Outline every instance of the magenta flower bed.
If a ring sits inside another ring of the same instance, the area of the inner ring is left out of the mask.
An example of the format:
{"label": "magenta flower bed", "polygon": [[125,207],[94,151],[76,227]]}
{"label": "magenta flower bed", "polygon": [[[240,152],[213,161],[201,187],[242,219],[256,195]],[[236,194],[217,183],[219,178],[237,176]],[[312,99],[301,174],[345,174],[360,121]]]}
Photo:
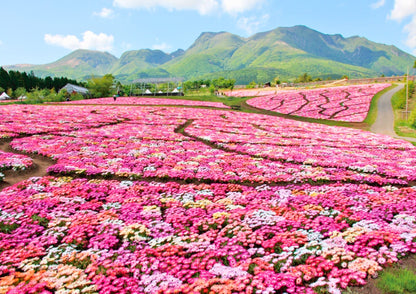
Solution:
{"label": "magenta flower bed", "polygon": [[[106,115],[115,116],[115,112],[127,119],[118,123],[92,128],[83,128],[70,132],[61,132],[49,135],[37,135],[13,140],[10,146],[21,151],[38,153],[57,160],[56,165],[50,167],[48,171],[64,174],[93,175],[114,175],[132,179],[149,178],[170,178],[190,181],[195,180],[202,180],[206,182],[282,183],[297,182],[325,182],[332,181],[403,184],[416,179],[416,148],[410,143],[361,131],[317,125],[311,128],[309,124],[278,118],[249,114],[235,114],[227,112],[198,109],[187,109],[129,108],[124,114],[117,108],[96,108]],[[174,132],[188,120],[189,124],[185,129],[185,134]]]}
{"label": "magenta flower bed", "polygon": [[203,139],[229,151],[275,160],[288,163],[307,165],[324,168],[335,168],[339,171],[344,169],[375,175],[400,178],[412,181],[416,180],[416,148],[411,144],[405,141],[395,140],[387,136],[377,135],[359,130],[298,122],[276,118],[267,118],[267,120],[256,120],[251,116],[238,116],[238,122],[231,124],[215,119],[196,121],[187,128],[186,132],[193,136]]}
{"label": "magenta flower bed", "polygon": [[[32,166],[33,162],[31,158],[27,156],[16,154],[5,152],[4,152],[0,150],[0,171],[8,170],[11,169],[15,171],[24,170]],[[0,179],[1,181],[1,176]]]}
{"label": "magenta flower bed", "polygon": [[0,190],[0,293],[295,293],[339,293],[348,286],[364,285],[368,277],[376,277],[379,271],[416,250],[416,147],[407,142],[363,131],[301,122],[263,115],[193,108],[98,106],[89,105],[81,106],[64,105],[60,106],[0,106],[0,131],[16,138],[9,144],[15,149],[44,155],[57,160],[48,170],[56,175],[30,179]]}
{"label": "magenta flower bed", "polygon": [[268,90],[260,89],[243,89],[239,90],[226,91],[223,93],[227,96],[238,97],[252,97],[257,96],[255,97],[262,96],[273,95],[277,93],[280,90],[274,90],[266,89]]}
{"label": "magenta flower bed", "polygon": [[317,119],[326,119],[338,121],[361,122],[366,118],[369,110],[371,101],[374,95],[384,89],[390,86],[390,84],[369,84],[367,85],[358,85],[306,90],[299,90],[279,91],[274,94],[264,95],[248,100],[247,104],[254,107],[278,112],[281,113]]}
{"label": "magenta flower bed", "polygon": [[177,99],[159,98],[137,97],[119,97],[115,100],[112,98],[109,97],[105,98],[101,98],[64,102],[62,103],[69,104],[84,104],[88,105],[92,104],[97,105],[101,104],[106,105],[116,104],[117,105],[168,105],[191,106],[200,106],[220,108],[230,108],[230,107],[220,102],[199,101],[191,100]]}
{"label": "magenta flower bed", "polygon": [[232,184],[218,184],[182,185],[175,183],[159,183],[106,181],[45,177],[28,180],[0,192],[0,290],[9,293],[51,293],[55,291],[75,291],[85,293],[209,293],[259,293],[314,293],[325,288],[331,293],[337,293],[348,285],[363,285],[367,276],[375,277],[382,267],[397,262],[399,258],[416,251],[416,190],[412,188],[376,187],[364,185],[338,184],[316,187],[307,185],[279,187],[261,186],[255,188]]}
{"label": "magenta flower bed", "polygon": [[94,108],[75,107],[49,106],[23,105],[1,105],[0,112],[0,138],[16,137],[20,135],[27,135],[47,133],[72,130],[82,128],[89,128],[116,122],[122,119],[117,112],[110,113],[104,109],[98,111]]}

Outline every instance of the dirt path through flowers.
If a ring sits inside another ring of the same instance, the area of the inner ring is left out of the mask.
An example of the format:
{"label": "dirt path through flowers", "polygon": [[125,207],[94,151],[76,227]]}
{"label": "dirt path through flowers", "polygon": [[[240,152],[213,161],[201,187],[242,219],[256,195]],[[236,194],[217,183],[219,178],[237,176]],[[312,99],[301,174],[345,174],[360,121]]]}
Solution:
{"label": "dirt path through flowers", "polygon": [[412,142],[416,142],[415,138],[406,137],[402,137],[397,135],[394,130],[394,116],[393,109],[391,104],[391,100],[393,95],[404,87],[404,84],[401,84],[396,87],[385,93],[381,96],[377,104],[377,118],[374,124],[372,125],[371,130],[374,133],[384,134],[396,138],[406,140]]}
{"label": "dirt path through flowers", "polygon": [[22,154],[32,158],[33,162],[33,166],[25,171],[17,171],[9,170],[1,172],[5,175],[4,182],[0,181],[0,191],[4,188],[33,177],[39,177],[46,176],[48,167],[54,164],[54,161],[45,157],[40,155],[23,153],[15,150],[10,146],[10,141],[0,141],[0,150],[11,153],[18,154]]}

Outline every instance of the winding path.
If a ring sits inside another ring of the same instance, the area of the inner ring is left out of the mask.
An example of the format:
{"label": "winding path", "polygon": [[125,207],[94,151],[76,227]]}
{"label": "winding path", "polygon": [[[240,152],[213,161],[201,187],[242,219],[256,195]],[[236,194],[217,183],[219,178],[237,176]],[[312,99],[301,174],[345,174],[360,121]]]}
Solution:
{"label": "winding path", "polygon": [[392,96],[397,92],[402,89],[403,89],[404,85],[400,83],[398,86],[383,94],[378,101],[377,106],[378,109],[377,114],[376,122],[372,125],[371,130],[373,133],[377,133],[387,135],[396,138],[406,140],[412,142],[416,142],[416,138],[406,137],[402,137],[397,135],[394,130],[394,116],[393,109],[391,103]]}
{"label": "winding path", "polygon": [[32,158],[33,162],[33,166],[25,171],[19,171],[7,170],[2,172],[5,176],[5,180],[0,182],[0,192],[4,188],[15,184],[21,181],[26,180],[32,177],[40,177],[44,176],[48,174],[47,168],[55,163],[53,160],[43,156],[34,154],[29,154],[17,151],[11,148],[9,141],[1,142],[0,140],[0,150],[16,154],[23,154]]}

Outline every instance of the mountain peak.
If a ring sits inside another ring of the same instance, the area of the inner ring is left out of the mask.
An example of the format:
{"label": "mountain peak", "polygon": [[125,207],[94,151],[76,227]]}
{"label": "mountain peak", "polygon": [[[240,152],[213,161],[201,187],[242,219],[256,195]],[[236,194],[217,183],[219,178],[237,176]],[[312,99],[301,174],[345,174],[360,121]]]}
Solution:
{"label": "mountain peak", "polygon": [[198,51],[216,47],[233,47],[241,45],[244,42],[242,37],[226,32],[222,31],[217,33],[211,32],[205,32],[200,35],[193,44],[189,48],[187,51],[199,50]]}
{"label": "mountain peak", "polygon": [[[365,38],[356,36],[344,38],[341,34],[325,34],[303,25],[299,25],[291,27],[282,27],[245,38],[225,31],[201,33],[192,45],[185,51],[181,49],[168,54],[159,50],[146,49],[127,51],[119,59],[107,52],[82,49],[77,50],[50,64],[29,66],[24,67],[25,72],[33,70],[38,76],[52,75],[67,76],[71,78],[82,78],[88,75],[99,75],[111,73],[122,81],[131,81],[138,77],[169,76],[178,76],[190,79],[197,78],[216,78],[220,76],[237,79],[237,83],[248,83],[254,80],[258,82],[269,81],[277,76],[282,79],[290,80],[306,72],[311,76],[323,78],[347,75],[354,77],[367,77],[381,75],[399,75],[404,73],[408,65],[414,63],[415,57],[395,47],[372,42]],[[9,70],[17,67],[8,66]]]}

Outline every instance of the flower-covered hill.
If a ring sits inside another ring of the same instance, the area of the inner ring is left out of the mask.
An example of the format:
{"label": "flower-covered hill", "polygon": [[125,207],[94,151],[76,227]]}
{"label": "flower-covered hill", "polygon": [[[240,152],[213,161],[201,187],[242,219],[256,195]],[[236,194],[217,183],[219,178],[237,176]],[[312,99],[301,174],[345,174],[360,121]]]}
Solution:
{"label": "flower-covered hill", "polygon": [[155,97],[117,97],[116,99],[108,97],[104,98],[100,98],[62,102],[65,104],[74,104],[97,105],[113,105],[111,104],[118,105],[165,105],[188,106],[208,107],[219,108],[230,108],[230,107],[220,102],[200,101],[180,99],[157,98]]}
{"label": "flower-covered hill", "polygon": [[26,135],[49,133],[60,131],[65,131],[84,128],[89,128],[111,123],[115,123],[119,121],[117,117],[118,113],[115,111],[103,114],[96,111],[92,108],[74,107],[44,106],[28,105],[2,105],[0,108],[0,139],[4,138],[8,138]]}
{"label": "flower-covered hill", "polygon": [[[50,176],[32,178],[0,191],[0,293],[303,293],[338,293],[347,286],[366,284],[367,277],[375,277],[380,270],[416,250],[416,147],[404,141],[353,129],[332,127],[255,114],[191,108],[96,106],[0,106],[0,133],[11,140],[10,145],[21,152],[36,153],[55,159],[56,163],[49,168]],[[25,128],[25,119],[31,123]]]}
{"label": "flower-covered hill", "polygon": [[[362,122],[366,117],[370,108],[371,101],[375,94],[390,86],[390,84],[369,84],[367,85],[356,85],[335,87],[312,89],[277,91],[270,93],[267,91],[261,91],[257,93],[257,97],[248,100],[247,104],[254,107],[286,114],[317,119],[323,119],[339,121],[356,122]],[[227,95],[243,96],[244,91],[227,92]]]}
{"label": "flower-covered hill", "polygon": [[[405,184],[416,179],[416,150],[410,143],[358,130],[317,125],[261,115],[199,109],[163,108],[131,108],[98,106],[78,108],[83,111],[98,118],[94,126],[67,120],[57,120],[52,124],[54,108],[45,108],[42,115],[45,115],[47,110],[51,110],[51,117],[46,123],[52,125],[55,132],[14,139],[10,145],[17,150],[38,153],[55,159],[57,164],[49,168],[51,172],[66,174],[101,175],[111,175],[135,179],[146,178],[164,178],[190,181],[219,182],[258,183],[344,182],[389,184]],[[63,107],[71,113],[72,107]],[[44,127],[38,128],[44,133]],[[36,131],[36,123],[32,128]]]}

